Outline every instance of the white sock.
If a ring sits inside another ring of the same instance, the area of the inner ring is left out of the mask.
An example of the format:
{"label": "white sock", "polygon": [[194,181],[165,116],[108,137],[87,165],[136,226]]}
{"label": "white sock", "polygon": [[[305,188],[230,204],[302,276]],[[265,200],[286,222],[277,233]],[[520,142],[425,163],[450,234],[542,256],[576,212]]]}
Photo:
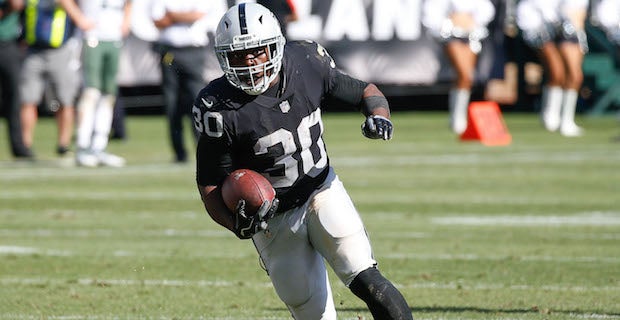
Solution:
{"label": "white sock", "polygon": [[577,90],[573,89],[566,89],[564,93],[561,112],[561,121],[560,130],[563,135],[572,136],[577,136],[581,135],[581,129],[576,124],[574,120],[578,98],[578,94]]}
{"label": "white sock", "polygon": [[102,93],[97,88],[85,88],[83,91],[81,96],[77,105],[78,111],[76,144],[79,149],[87,149],[91,147],[91,142],[93,134],[95,117],[96,107]]}
{"label": "white sock", "polygon": [[104,95],[101,99],[97,107],[95,119],[94,134],[92,144],[92,149],[96,152],[100,152],[104,150],[107,146],[109,140],[109,136],[111,129],[112,120],[113,116],[113,110],[116,97],[112,95]]}
{"label": "white sock", "polygon": [[544,127],[549,131],[556,131],[560,126],[560,114],[562,106],[563,94],[563,89],[558,86],[545,86],[543,89],[542,105],[541,110],[541,117]]}
{"label": "white sock", "polygon": [[460,134],[464,132],[467,128],[468,116],[468,107],[470,100],[470,90],[457,88],[454,88],[449,91],[449,102],[450,122],[450,126],[453,132]]}

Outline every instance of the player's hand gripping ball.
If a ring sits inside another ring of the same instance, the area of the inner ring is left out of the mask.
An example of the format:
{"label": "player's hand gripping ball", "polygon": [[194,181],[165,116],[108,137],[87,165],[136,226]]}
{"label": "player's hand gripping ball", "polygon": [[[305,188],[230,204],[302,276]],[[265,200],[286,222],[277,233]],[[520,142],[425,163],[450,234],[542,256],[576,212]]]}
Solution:
{"label": "player's hand gripping ball", "polygon": [[278,201],[275,196],[275,190],[267,179],[257,172],[247,169],[239,169],[232,172],[225,180],[222,186],[222,196],[225,204],[234,214],[235,225],[234,230],[235,234],[241,239],[249,239],[257,232],[266,228],[266,221],[274,215],[278,205]]}

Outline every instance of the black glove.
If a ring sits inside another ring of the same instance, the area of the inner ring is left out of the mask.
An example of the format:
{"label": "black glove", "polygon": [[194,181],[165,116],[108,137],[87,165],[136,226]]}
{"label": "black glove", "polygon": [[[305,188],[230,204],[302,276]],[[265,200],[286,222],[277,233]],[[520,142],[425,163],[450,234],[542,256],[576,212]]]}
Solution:
{"label": "black glove", "polygon": [[240,200],[238,203],[234,214],[235,218],[234,233],[240,239],[249,239],[256,233],[267,228],[267,220],[274,216],[279,204],[279,200],[274,198],[273,202],[266,200],[255,214],[249,216],[246,212],[245,205],[246,205],[244,200]]}
{"label": "black glove", "polygon": [[362,133],[365,137],[372,139],[379,139],[388,140],[392,139],[393,133],[393,127],[392,122],[388,119],[382,116],[376,115],[372,115],[367,117],[365,122],[361,125]]}

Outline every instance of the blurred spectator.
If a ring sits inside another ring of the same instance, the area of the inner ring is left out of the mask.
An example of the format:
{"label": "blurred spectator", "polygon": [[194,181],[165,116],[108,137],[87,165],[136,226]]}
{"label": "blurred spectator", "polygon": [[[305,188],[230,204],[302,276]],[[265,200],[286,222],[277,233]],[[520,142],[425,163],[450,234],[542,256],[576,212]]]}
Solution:
{"label": "blurred spectator", "polygon": [[81,166],[92,167],[100,165],[115,167],[125,166],[125,159],[116,155],[106,152],[113,118],[113,111],[118,90],[116,79],[118,70],[119,56],[122,45],[123,38],[129,34],[131,6],[130,0],[89,0],[80,2],[80,7],[87,18],[96,23],[95,27],[83,33],[82,58],[85,86],[78,103],[78,117],[76,163]]}
{"label": "blurred spectator", "polygon": [[582,64],[584,55],[587,51],[587,41],[584,27],[588,6],[588,0],[523,0],[518,3],[517,12],[517,23],[522,32],[523,38],[526,44],[537,51],[545,69],[546,82],[543,89],[541,108],[541,117],[544,127],[550,131],[559,131],[563,136],[573,137],[583,135],[583,130],[575,124],[574,118],[578,99],[578,92],[581,87],[583,80]]}
{"label": "blurred spectator", "polygon": [[20,32],[20,26],[19,15],[24,6],[24,0],[0,0],[0,108],[4,112],[7,122],[8,134],[12,155],[18,159],[22,158],[26,159],[32,157],[32,153],[24,147],[22,136],[20,121],[19,81],[20,68],[21,64],[21,54],[17,42]]}
{"label": "blurred spectator", "polygon": [[[620,69],[620,0],[599,0],[594,8],[594,12],[602,28],[606,33],[609,40],[615,45],[616,51],[615,61],[617,70]],[[620,135],[613,137],[612,141],[616,142],[620,142]]]}
{"label": "blurred spectator", "polygon": [[456,80],[449,94],[450,129],[457,134],[463,133],[467,127],[467,114],[477,61],[477,56],[482,48],[482,42],[489,34],[487,24],[494,18],[495,8],[489,0],[472,0],[468,1],[454,0],[426,0],[423,5],[423,11],[422,22],[429,32],[443,44],[445,52],[451,63],[456,74]]}
{"label": "blurred spectator", "polygon": [[125,105],[122,100],[117,98],[113,110],[113,114],[111,128],[110,140],[127,140],[127,131],[125,119],[126,119],[126,114]]}
{"label": "blurred spectator", "polygon": [[[162,88],[164,94],[166,113],[168,121],[170,138],[175,157],[175,162],[182,163],[187,162],[188,158],[187,151],[184,144],[183,127],[183,117],[187,116],[193,123],[191,112],[194,98],[205,85],[203,74],[205,67],[207,52],[208,37],[207,35],[209,2],[202,0],[154,0],[151,15],[156,26],[160,31],[159,39],[156,46],[161,56]],[[193,125],[191,125],[193,136],[197,138]]]}
{"label": "blurred spectator", "polygon": [[620,69],[620,0],[600,0],[594,9],[594,14],[596,15],[597,19],[610,41],[615,45],[616,49],[614,60],[616,64],[616,69]]}
{"label": "blurred spectator", "polygon": [[600,24],[603,28],[608,36],[609,40],[617,46],[620,47],[620,0],[599,0],[594,10]]}
{"label": "blurred spectator", "polygon": [[484,99],[496,102],[503,105],[515,105],[518,95],[518,68],[516,52],[516,42],[518,31],[515,20],[514,12],[516,8],[516,0],[492,0],[497,13],[494,18],[488,26],[490,33],[490,41],[493,45],[493,63],[489,78],[485,86]]}
{"label": "blurred spectator", "polygon": [[82,30],[88,30],[94,27],[94,23],[85,17],[74,0],[28,0],[24,12],[24,36],[28,47],[21,74],[20,85],[20,94],[22,102],[21,113],[21,121],[23,138],[25,146],[30,149],[33,145],[34,131],[38,116],[37,108],[42,99],[46,84],[51,85],[51,90],[60,104],[59,109],[55,111],[58,127],[57,154],[64,157],[68,154],[73,132],[74,116],[74,104],[79,88],[77,42],[68,40],[73,34],[74,24]]}
{"label": "blurred spectator", "polygon": [[264,6],[274,13],[281,27],[283,35],[288,39],[287,32],[287,26],[289,22],[297,21],[298,17],[294,2],[293,0],[257,0],[256,2]]}

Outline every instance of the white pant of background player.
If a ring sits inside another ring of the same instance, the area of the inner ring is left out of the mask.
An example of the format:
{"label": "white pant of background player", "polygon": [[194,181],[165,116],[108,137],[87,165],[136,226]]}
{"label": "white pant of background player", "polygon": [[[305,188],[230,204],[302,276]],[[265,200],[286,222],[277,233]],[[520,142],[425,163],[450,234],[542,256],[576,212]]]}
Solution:
{"label": "white pant of background player", "polygon": [[287,306],[296,319],[337,319],[336,313],[324,258],[344,284],[348,286],[359,273],[375,265],[369,240],[362,221],[343,185],[336,175],[332,168],[322,187],[310,196],[307,202],[301,206],[282,213],[268,221],[268,229],[255,235],[253,240],[279,297]]}

